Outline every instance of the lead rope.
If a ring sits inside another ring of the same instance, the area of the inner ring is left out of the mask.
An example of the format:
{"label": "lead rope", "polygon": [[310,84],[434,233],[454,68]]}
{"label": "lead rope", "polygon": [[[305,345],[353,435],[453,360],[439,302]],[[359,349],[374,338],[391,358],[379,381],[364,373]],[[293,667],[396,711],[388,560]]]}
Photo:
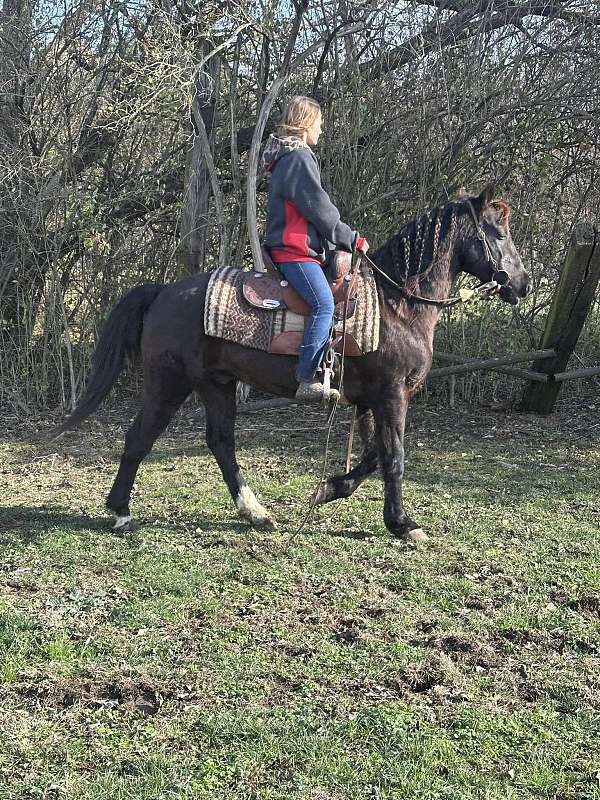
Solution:
{"label": "lead rope", "polygon": [[[324,481],[328,463],[330,440],[335,416],[339,402],[338,397],[334,401],[329,417],[321,475],[311,497],[309,507],[296,530],[288,537],[288,541],[292,540],[302,531],[309,521],[316,506],[316,500],[321,486]],[[360,253],[357,258],[353,260],[350,273],[351,277],[344,301],[342,328],[342,346],[340,367],[339,394],[341,398],[343,391],[343,382],[345,358],[347,313],[350,298],[360,263]],[[333,351],[335,340],[335,323],[334,321],[332,342],[330,346]],[[356,406],[351,427],[351,435],[353,434]],[[350,451],[346,460],[352,456]]]}

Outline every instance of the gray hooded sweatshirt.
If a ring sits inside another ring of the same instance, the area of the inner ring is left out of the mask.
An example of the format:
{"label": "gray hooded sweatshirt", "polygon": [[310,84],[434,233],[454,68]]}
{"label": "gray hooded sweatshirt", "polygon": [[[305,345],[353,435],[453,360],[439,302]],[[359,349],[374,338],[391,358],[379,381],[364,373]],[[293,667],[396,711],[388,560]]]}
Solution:
{"label": "gray hooded sweatshirt", "polygon": [[271,134],[263,153],[263,166],[269,183],[266,230],[264,244],[269,248],[273,261],[277,263],[296,261],[317,261],[323,263],[332,249],[341,249],[352,253],[357,234],[341,221],[339,212],[322,187],[318,162],[310,147],[297,137],[279,137]]}

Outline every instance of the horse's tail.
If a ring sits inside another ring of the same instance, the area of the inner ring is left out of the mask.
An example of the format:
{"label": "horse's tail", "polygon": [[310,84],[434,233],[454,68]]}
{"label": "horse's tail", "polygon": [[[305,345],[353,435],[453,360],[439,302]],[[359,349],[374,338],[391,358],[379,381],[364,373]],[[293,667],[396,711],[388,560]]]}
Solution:
{"label": "horse's tail", "polygon": [[54,436],[75,427],[95,411],[110,391],[123,368],[126,357],[133,359],[141,354],[141,337],[144,318],[151,305],[165,286],[161,284],[147,284],[134,288],[125,295],[112,310],[102,328],[98,342],[92,358],[92,373],[83,395],[74,411],[54,432]]}

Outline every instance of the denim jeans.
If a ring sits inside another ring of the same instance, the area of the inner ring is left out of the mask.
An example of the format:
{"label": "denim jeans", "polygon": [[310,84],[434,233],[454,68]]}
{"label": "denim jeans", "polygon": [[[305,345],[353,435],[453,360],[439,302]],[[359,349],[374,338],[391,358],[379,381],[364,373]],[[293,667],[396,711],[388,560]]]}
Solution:
{"label": "denim jeans", "polygon": [[285,262],[277,265],[287,281],[311,307],[311,314],[305,325],[303,341],[299,351],[299,361],[296,373],[297,381],[311,381],[321,362],[325,348],[329,339],[329,333],[333,322],[334,304],[332,292],[320,264],[314,260],[306,262]]}

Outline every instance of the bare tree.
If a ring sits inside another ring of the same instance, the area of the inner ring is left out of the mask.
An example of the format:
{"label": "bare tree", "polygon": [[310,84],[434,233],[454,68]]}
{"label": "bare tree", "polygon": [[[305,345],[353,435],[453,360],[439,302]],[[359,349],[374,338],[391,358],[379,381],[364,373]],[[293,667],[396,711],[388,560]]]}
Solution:
{"label": "bare tree", "polygon": [[[227,262],[251,263],[247,237],[261,227],[265,195],[253,188],[260,145],[272,129],[287,94],[312,93],[324,106],[325,130],[319,150],[324,181],[346,219],[376,244],[422,207],[449,199],[462,184],[475,188],[490,178],[502,178],[502,191],[513,207],[513,225],[536,286],[533,300],[510,318],[512,336],[534,346],[574,221],[597,217],[600,113],[600,19],[593,0],[407,0],[377,5],[351,0],[301,3],[294,14],[287,6],[194,5],[183,2],[125,4],[112,0],[76,0],[61,17],[23,0],[4,0],[0,25],[0,401],[23,410],[49,403],[70,405],[84,378],[91,344],[106,310],[126,288],[141,282],[167,280]],[[438,332],[444,350],[483,350],[507,338],[507,310],[492,304],[454,315]]]}

